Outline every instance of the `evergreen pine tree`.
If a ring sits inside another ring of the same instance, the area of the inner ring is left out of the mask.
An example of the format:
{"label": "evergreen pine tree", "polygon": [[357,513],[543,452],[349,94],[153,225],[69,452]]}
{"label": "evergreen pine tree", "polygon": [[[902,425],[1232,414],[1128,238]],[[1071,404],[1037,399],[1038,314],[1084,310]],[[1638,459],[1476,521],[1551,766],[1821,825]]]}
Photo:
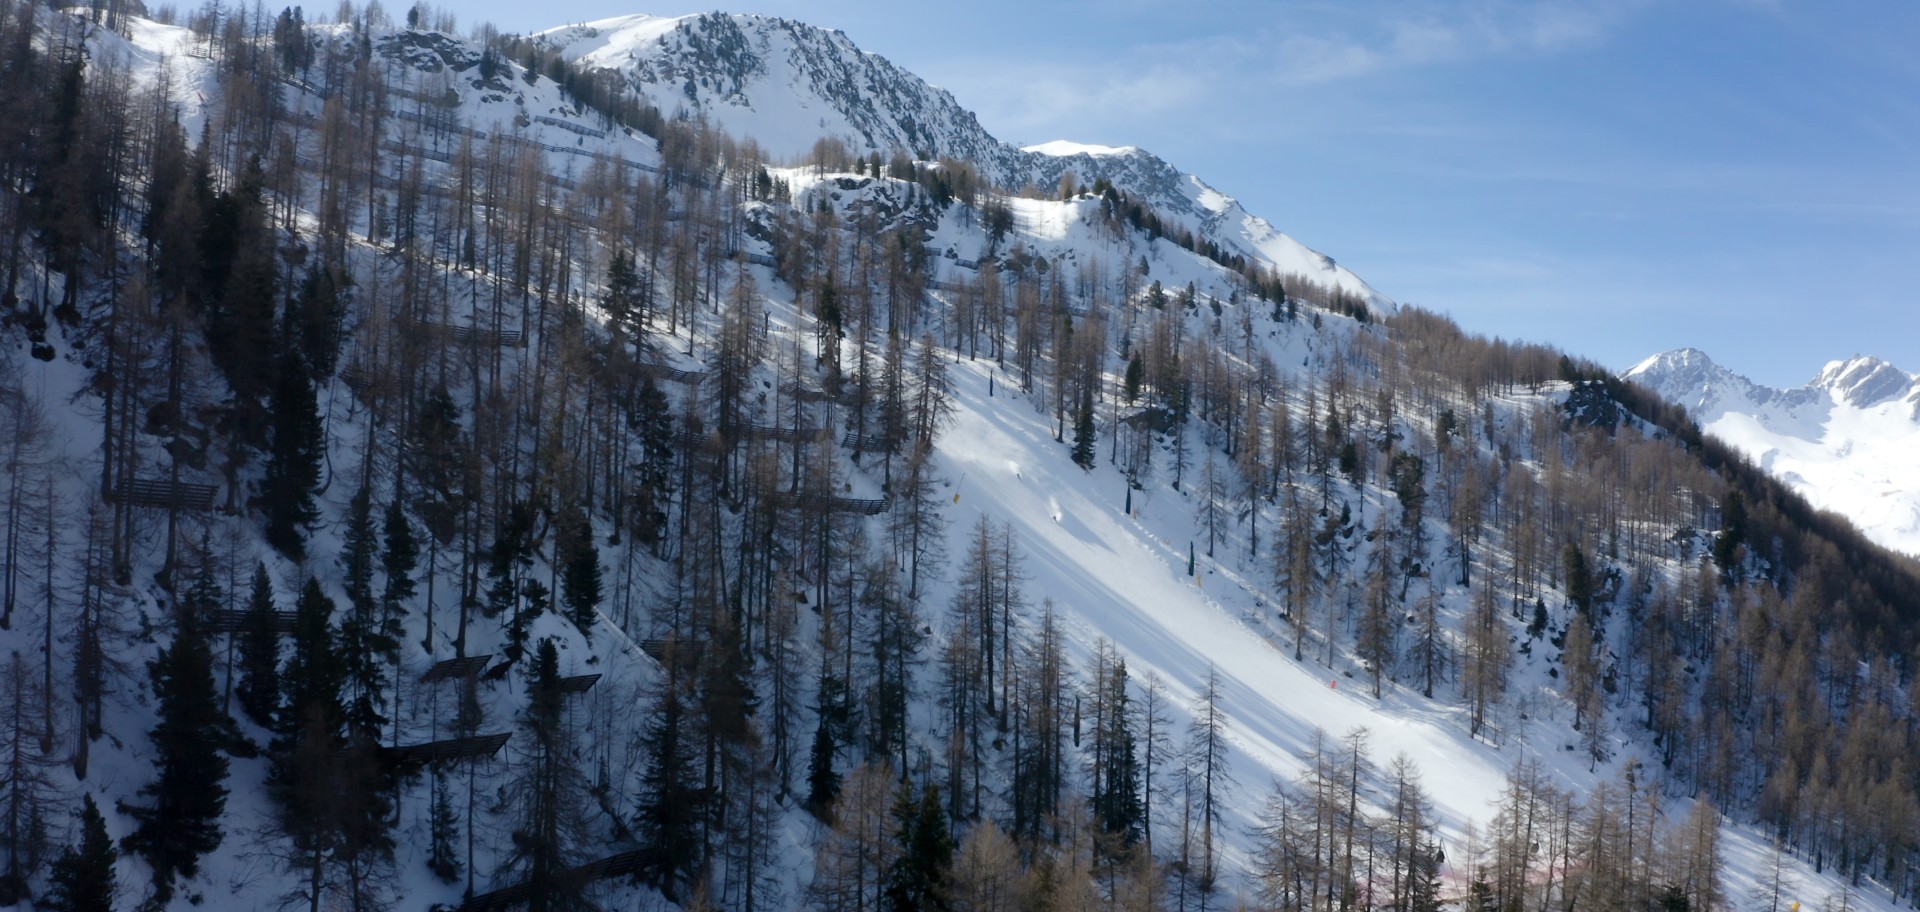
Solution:
{"label": "evergreen pine tree", "polygon": [[430,842],[427,866],[444,883],[456,883],[462,872],[462,864],[458,850],[460,819],[446,771],[437,767],[433,772],[432,801],[430,816]]}
{"label": "evergreen pine tree", "polygon": [[291,842],[294,854],[287,859],[299,877],[299,889],[310,902],[327,893],[343,894],[354,907],[363,907],[378,890],[369,869],[390,855],[393,840],[386,827],[392,810],[387,794],[389,783],[373,733],[349,726],[350,714],[341,697],[350,675],[349,663],[337,645],[330,620],[335,604],[310,577],[297,603],[291,655],[283,676],[284,700],[277,717],[279,733],[272,746],[268,789],[278,805],[277,829]]}
{"label": "evergreen pine tree", "polygon": [[818,818],[824,820],[829,819],[831,809],[838,796],[841,778],[834,766],[834,756],[837,750],[831,727],[823,712],[816,727],[810,750],[808,773],[808,791],[805,806]]}
{"label": "evergreen pine tree", "polygon": [[280,694],[278,666],[279,633],[276,627],[276,610],[271,583],[264,564],[257,564],[241,633],[241,676],[238,686],[241,707],[248,717],[268,728],[274,727]]}
{"label": "evergreen pine tree", "polygon": [[955,843],[942,808],[937,786],[928,786],[916,800],[904,784],[897,795],[893,810],[896,827],[896,842],[902,850],[887,872],[883,899],[886,912],[944,912],[952,908],[950,884]]}
{"label": "evergreen pine tree", "polygon": [[114,868],[118,853],[106,830],[105,821],[90,793],[83,796],[80,841],[55,860],[50,870],[48,891],[37,906],[49,912],[110,912],[114,909],[117,887]]}
{"label": "evergreen pine tree", "polygon": [[342,560],[348,610],[341,626],[340,655],[346,690],[347,725],[364,737],[375,739],[386,723],[387,686],[385,664],[398,661],[398,638],[387,635],[381,602],[373,592],[373,566],[377,544],[372,515],[370,491],[363,485],[350,504]]}
{"label": "evergreen pine tree", "polygon": [[1118,848],[1132,847],[1141,836],[1142,808],[1140,793],[1139,767],[1132,713],[1128,710],[1127,675],[1124,660],[1119,660],[1099,686],[1106,690],[1104,717],[1095,736],[1098,743],[1095,752],[1101,766],[1097,789],[1090,799],[1096,822],[1104,834],[1118,837]]}
{"label": "evergreen pine tree", "polygon": [[271,440],[263,485],[262,500],[266,516],[266,538],[280,552],[296,558],[304,554],[305,531],[318,515],[313,496],[321,476],[321,463],[324,453],[324,429],[320,420],[316,395],[297,353],[285,352],[272,389],[271,418]]}
{"label": "evergreen pine tree", "polygon": [[280,737],[276,739],[276,753],[284,755],[311,721],[330,737],[337,737],[344,720],[340,699],[345,673],[331,624],[335,604],[321,589],[317,579],[309,577],[296,603],[294,627],[289,660],[281,675],[283,699],[278,714]]}
{"label": "evergreen pine tree", "polygon": [[[151,732],[156,778],[140,791],[152,804],[128,808],[138,824],[126,846],[147,859],[154,871],[155,897],[163,905],[172,895],[175,878],[197,874],[199,858],[220,845],[223,835],[219,822],[225,806],[228,763],[220,748],[232,742],[231,721],[223,714],[213,676],[211,652],[200,628],[200,604],[188,604],[178,614],[179,629],[170,647],[162,649],[148,668],[158,704],[159,722]],[[189,601],[198,603],[203,593]]]}
{"label": "evergreen pine tree", "polygon": [[640,873],[642,880],[660,891],[669,900],[677,901],[683,897],[682,889],[690,882],[699,859],[699,830],[704,809],[681,696],[671,690],[662,695],[655,714],[642,735],[642,748],[647,758],[641,778],[636,819],[637,836],[645,854]]}
{"label": "evergreen pine tree", "polygon": [[567,615],[584,635],[590,638],[593,625],[602,595],[602,578],[598,552],[594,542],[591,521],[580,506],[573,504],[563,510],[558,523],[558,539],[556,543],[561,569],[562,599],[567,609]]}
{"label": "evergreen pine tree", "polygon": [[553,912],[594,909],[581,893],[584,885],[570,876],[576,844],[577,809],[573,806],[577,781],[565,718],[565,694],[561,691],[557,651],[551,638],[540,640],[529,676],[527,705],[522,718],[521,767],[525,775],[515,790],[519,803],[517,825],[511,834],[512,848],[508,863],[528,889],[528,912]]}
{"label": "evergreen pine tree", "polygon": [[617,341],[632,337],[636,354],[642,350],[645,320],[642,308],[644,301],[644,289],[632,253],[621,248],[615,251],[610,260],[607,278],[607,287],[603,305],[609,321],[609,327],[616,335]]}
{"label": "evergreen pine tree", "polygon": [[298,349],[314,380],[320,381],[332,376],[338,361],[346,303],[341,287],[343,279],[333,269],[323,266],[313,266],[305,275],[286,315],[286,324],[297,342]]}
{"label": "evergreen pine tree", "polygon": [[1075,410],[1074,427],[1074,440],[1071,453],[1072,461],[1084,470],[1092,470],[1096,460],[1095,450],[1097,442],[1097,435],[1094,421],[1092,392],[1090,388],[1082,391]]}
{"label": "evergreen pine tree", "polygon": [[382,567],[385,574],[385,585],[383,593],[383,632],[397,641],[403,634],[401,623],[407,612],[407,603],[416,595],[417,583],[413,576],[418,564],[419,544],[398,498],[387,507],[384,519],[385,549],[382,558]]}

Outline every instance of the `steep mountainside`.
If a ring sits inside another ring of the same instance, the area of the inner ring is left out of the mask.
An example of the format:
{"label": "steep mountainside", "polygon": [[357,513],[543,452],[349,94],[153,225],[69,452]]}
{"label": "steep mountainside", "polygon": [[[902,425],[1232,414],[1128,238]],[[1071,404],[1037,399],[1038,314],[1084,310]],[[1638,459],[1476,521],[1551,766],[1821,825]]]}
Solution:
{"label": "steep mountainside", "polygon": [[1831,362],[1805,386],[1781,390],[1752,383],[1696,350],[1684,349],[1657,355],[1633,367],[1626,375],[1688,409],[1706,432],[1724,440],[1818,506],[1849,517],[1881,545],[1909,554],[1920,554],[1920,437],[1920,378],[1874,357],[1861,357]]}
{"label": "steep mountainside", "polygon": [[[1920,578],[1878,551],[1823,529],[1797,499],[1702,442],[1671,405],[1547,347],[1470,335],[1441,316],[1271,280],[1091,184],[955,193],[956,160],[772,161],[717,130],[720,118],[678,118],[514,38],[485,44],[343,4],[340,22],[195,17],[191,27],[0,0],[0,909],[61,907],[61,897],[116,884],[105,906],[187,909],[1889,909],[1920,894]],[[1177,226],[1182,198],[1244,244],[1291,245],[1221,197],[1139,151],[1050,144],[1011,152],[1051,168],[1083,160],[1119,176]],[[674,65],[762,104],[748,57],[693,49],[728,33],[718,19],[627,21],[573,42],[671,43]],[[806,64],[801,97],[927,105],[955,136],[964,115],[877,79],[877,58]],[[857,54],[831,33],[722,16],[740,37],[835,57]],[[871,132],[916,111],[833,115]]]}
{"label": "steep mountainside", "polygon": [[1328,257],[1308,249],[1226,195],[1146,151],[1056,142],[1021,149],[997,140],[946,91],[851,43],[843,33],[789,20],[755,15],[711,13],[675,18],[635,15],[552,30],[537,36],[566,59],[588,69],[614,70],[663,112],[702,117],[735,136],[754,139],[775,156],[799,157],[823,137],[838,138],[857,155],[902,153],[924,160],[946,157],[971,162],[1002,187],[1055,189],[1068,174],[1085,186],[1103,178],[1144,199],[1165,220],[1273,269],[1356,294],[1376,308],[1389,309],[1393,303]]}

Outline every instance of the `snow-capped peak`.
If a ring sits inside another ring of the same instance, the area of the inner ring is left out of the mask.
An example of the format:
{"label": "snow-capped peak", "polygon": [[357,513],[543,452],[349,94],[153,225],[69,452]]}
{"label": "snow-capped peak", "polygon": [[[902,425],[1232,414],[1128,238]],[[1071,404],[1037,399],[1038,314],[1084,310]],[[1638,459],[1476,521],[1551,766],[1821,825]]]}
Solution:
{"label": "snow-capped peak", "polygon": [[1714,361],[1705,353],[1695,348],[1682,348],[1651,356],[1626,371],[1626,377],[1650,387],[1668,400],[1684,405],[1703,423],[1729,410],[1764,405],[1781,396],[1779,391],[1760,386]]}
{"label": "snow-capped peak", "polygon": [[1878,543],[1906,553],[1920,554],[1920,465],[1910,455],[1920,447],[1920,379],[1878,358],[1864,355],[1828,363],[1808,385],[1783,390],[1753,383],[1694,349],[1680,349],[1651,357],[1629,369],[1627,376],[1649,386],[1669,400],[1686,406],[1705,431],[1730,444],[1818,506],[1846,515]]}
{"label": "snow-capped peak", "polygon": [[1920,390],[1914,376],[1877,357],[1857,356],[1850,359],[1833,361],[1827,364],[1813,382],[1814,386],[1830,390],[1836,398],[1861,408],[1867,408],[1884,402],[1913,398]]}
{"label": "snow-capped peak", "polygon": [[860,50],[842,33],[786,19],[741,14],[709,13],[675,18],[628,16],[547,30],[536,37],[572,63],[615,72],[661,112],[699,117],[740,139],[751,138],[776,159],[800,160],[823,138],[837,139],[853,154],[907,155],[921,161],[948,157],[970,162],[1004,188],[1055,187],[1070,173],[1083,186],[1103,178],[1150,206],[1170,232],[1177,227],[1251,261],[1357,295],[1376,309],[1391,310],[1395,304],[1327,256],[1311,250],[1244,209],[1236,200],[1141,148],[1057,141],[1021,148],[995,138],[952,95],[877,55]]}
{"label": "snow-capped peak", "polygon": [[1024,147],[1021,151],[1056,157],[1065,157],[1077,155],[1100,156],[1112,156],[1132,154],[1140,151],[1137,147],[1131,146],[1116,147],[1094,144],[1080,143],[1062,139]]}

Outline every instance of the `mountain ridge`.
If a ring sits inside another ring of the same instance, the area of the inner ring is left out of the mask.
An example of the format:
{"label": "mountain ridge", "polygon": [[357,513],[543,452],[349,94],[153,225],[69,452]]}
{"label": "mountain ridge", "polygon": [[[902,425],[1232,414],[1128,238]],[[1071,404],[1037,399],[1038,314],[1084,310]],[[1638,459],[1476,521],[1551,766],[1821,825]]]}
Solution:
{"label": "mountain ridge", "polygon": [[1920,442],[1920,378],[1876,356],[1859,355],[1829,362],[1806,384],[1788,389],[1757,384],[1696,349],[1682,348],[1649,357],[1626,371],[1625,378],[1643,383],[1667,399],[1687,407],[1703,430],[1720,438],[1820,507],[1848,516],[1877,543],[1909,555],[1920,554],[1920,472],[1909,455]]}
{"label": "mountain ridge", "polygon": [[752,138],[774,154],[799,158],[823,137],[838,139],[855,153],[906,154],[923,161],[946,157],[971,162],[1002,187],[1052,189],[1070,175],[1082,186],[1104,179],[1145,199],[1158,215],[1249,259],[1355,295],[1375,309],[1391,310],[1395,302],[1325,254],[1312,250],[1201,179],[1136,146],[1095,146],[1063,140],[1018,147],[994,137],[954,96],[883,57],[860,49],[842,32],[779,17],[711,12],[679,17],[629,15],[547,30],[532,36],[575,66],[617,72],[627,85],[666,114],[704,117],[739,138]]}

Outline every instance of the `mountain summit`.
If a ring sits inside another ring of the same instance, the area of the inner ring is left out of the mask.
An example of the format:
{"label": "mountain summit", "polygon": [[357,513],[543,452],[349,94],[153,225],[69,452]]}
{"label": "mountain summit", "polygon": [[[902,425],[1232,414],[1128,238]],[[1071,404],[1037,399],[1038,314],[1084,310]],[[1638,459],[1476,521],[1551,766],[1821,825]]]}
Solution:
{"label": "mountain summit", "polygon": [[1069,175],[1084,185],[1103,179],[1147,202],[1158,215],[1231,253],[1354,295],[1376,309],[1392,309],[1394,303],[1333,259],[1306,247],[1197,177],[1140,148],[1099,146],[1061,140],[1021,148],[994,137],[950,94],[880,56],[860,50],[844,33],[787,19],[747,14],[706,13],[680,17],[630,15],[549,30],[535,37],[570,63],[589,70],[611,70],[664,114],[703,118],[739,139],[751,138],[772,155],[799,159],[824,137],[838,140],[854,153],[904,154],[922,161],[947,158],[970,162],[1003,188],[1056,188]]}
{"label": "mountain summit", "polygon": [[1689,348],[1657,354],[1628,370],[1627,377],[1649,386],[1665,398],[1688,407],[1703,429],[1732,445],[1820,507],[1847,515],[1878,543],[1909,554],[1920,554],[1920,467],[1911,456],[1920,444],[1920,378],[1876,357],[1862,356],[1830,362],[1806,385],[1785,390],[1757,384],[1717,363],[1701,351]]}

